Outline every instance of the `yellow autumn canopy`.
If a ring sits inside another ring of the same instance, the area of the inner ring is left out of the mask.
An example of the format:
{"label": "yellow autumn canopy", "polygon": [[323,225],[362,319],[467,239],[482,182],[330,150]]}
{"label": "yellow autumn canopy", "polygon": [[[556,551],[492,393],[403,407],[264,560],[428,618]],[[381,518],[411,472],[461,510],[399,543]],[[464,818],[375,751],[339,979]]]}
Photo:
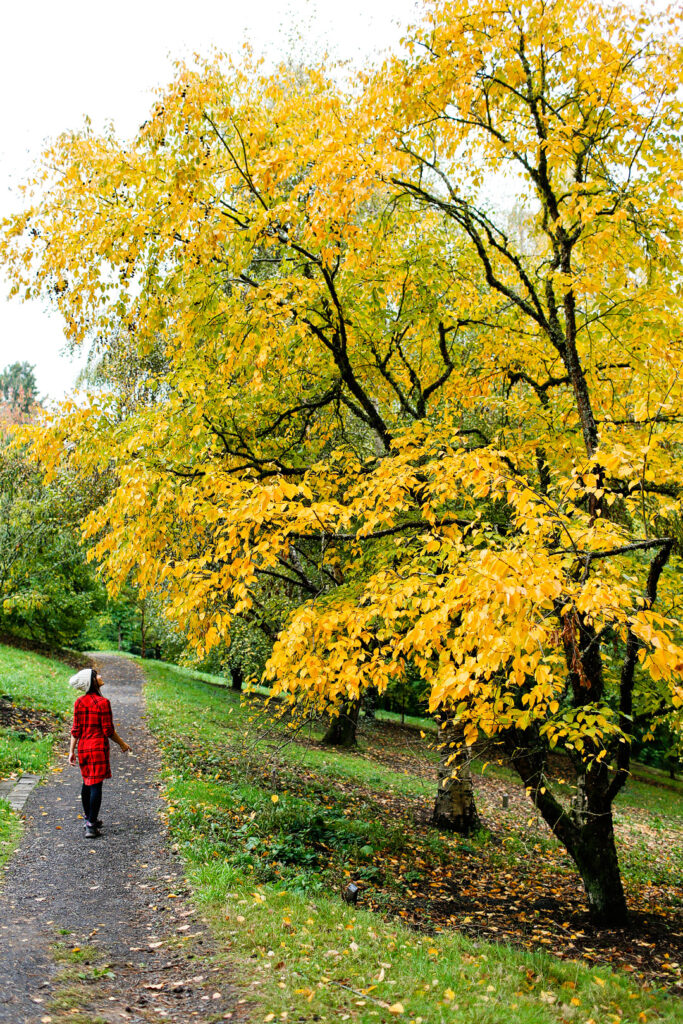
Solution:
{"label": "yellow autumn canopy", "polygon": [[417,669],[429,687],[431,709],[460,716],[467,734],[536,730],[550,746],[562,739],[587,759],[619,764],[620,741],[629,732],[634,691],[644,708],[666,710],[672,724],[682,703],[679,611],[674,572],[679,550],[681,466],[680,114],[681,53],[675,16],[573,1],[472,5],[459,2],[425,4],[423,23],[409,34],[406,53],[344,88],[321,68],[262,70],[217,59],[193,69],[182,66],[133,141],[83,132],[62,136],[46,154],[34,205],[5,226],[1,252],[19,294],[53,296],[73,344],[91,346],[103,385],[62,408],[33,441],[48,470],[67,457],[85,473],[114,469],[118,485],[84,526],[113,588],[132,577],[143,590],[164,591],[170,615],[187,628],[200,656],[228,636],[234,615],[259,615],[272,592],[284,593],[292,615],[282,618],[266,673],[276,692],[317,706],[354,699],[365,688]]}

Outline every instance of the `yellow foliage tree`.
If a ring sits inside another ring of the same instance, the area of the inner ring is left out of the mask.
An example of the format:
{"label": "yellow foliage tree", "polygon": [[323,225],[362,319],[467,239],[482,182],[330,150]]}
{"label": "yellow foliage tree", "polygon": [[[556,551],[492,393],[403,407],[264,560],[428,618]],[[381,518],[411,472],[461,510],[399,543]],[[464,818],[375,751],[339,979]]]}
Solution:
{"label": "yellow foliage tree", "polygon": [[[182,67],[131,144],[85,132],[60,138],[47,154],[37,202],[5,226],[1,251],[18,293],[54,295],[74,344],[88,343],[119,365],[132,353],[141,366],[131,387],[108,386],[66,406],[33,440],[49,473],[67,456],[85,471],[113,467],[119,486],[84,526],[113,586],[132,575],[143,590],[163,585],[173,615],[188,628],[200,654],[228,637],[235,616],[261,614],[265,587],[282,588],[295,611],[278,626],[266,673],[276,692],[301,705],[341,706],[417,667],[429,688],[430,708],[470,745],[484,734],[502,744],[535,805],[578,865],[596,921],[619,924],[626,913],[612,822],[612,802],[628,777],[633,714],[680,727],[683,659],[672,559],[679,556],[681,486],[680,98],[682,66],[675,16],[560,0],[472,6],[457,0],[429,3],[402,56],[363,76],[362,89],[344,90],[317,68],[265,74],[247,62],[239,70],[219,60],[194,70]],[[567,807],[548,778],[548,755],[558,744],[575,763],[581,797]],[[660,589],[667,588],[666,614],[654,606]]]}

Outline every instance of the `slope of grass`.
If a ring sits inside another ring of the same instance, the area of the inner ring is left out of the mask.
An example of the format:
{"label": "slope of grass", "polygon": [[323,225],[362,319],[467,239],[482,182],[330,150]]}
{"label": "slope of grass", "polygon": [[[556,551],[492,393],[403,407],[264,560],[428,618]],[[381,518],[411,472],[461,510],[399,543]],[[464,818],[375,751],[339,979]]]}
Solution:
{"label": "slope of grass", "polygon": [[[53,736],[36,728],[37,714],[44,713],[61,718],[68,716],[73,706],[73,694],[66,684],[73,670],[63,663],[26,651],[0,644],[0,697],[5,708],[11,707],[13,718],[17,719],[11,726],[3,725],[0,717],[0,779],[28,772],[40,773],[48,767],[52,756]],[[10,857],[21,835],[21,823],[6,801],[0,799],[0,867]]]}
{"label": "slope of grass", "polygon": [[[479,941],[427,916],[415,928],[406,909],[422,883],[442,876],[455,857],[468,855],[467,871],[493,864],[486,837],[464,841],[412,823],[404,804],[427,797],[432,787],[428,778],[388,767],[368,756],[330,751],[303,740],[284,747],[277,730],[256,746],[253,707],[228,690],[220,691],[166,665],[143,663],[150,723],[163,748],[170,831],[218,937],[244,965],[246,994],[258,1020],[386,1022],[499,1024],[554,1024],[574,1020],[592,1024],[679,1020],[676,999],[623,973],[554,958],[549,951],[525,952],[509,944]],[[529,852],[523,849],[517,860],[512,843],[494,850],[509,878]],[[362,886],[359,906],[348,906],[340,897],[352,877]]]}
{"label": "slope of grass", "polygon": [[48,711],[64,715],[69,714],[73,707],[75,693],[68,685],[68,680],[75,670],[61,662],[47,658],[31,652],[0,645],[0,695],[8,696],[25,707]]}
{"label": "slope of grass", "polygon": [[26,771],[39,773],[49,765],[52,751],[53,736],[35,728],[34,712],[45,712],[63,720],[71,714],[75,695],[68,685],[68,680],[74,670],[60,662],[26,651],[0,645],[0,697],[11,703],[20,716],[25,715],[26,725],[19,728],[15,725],[7,727],[0,724],[0,778]]}

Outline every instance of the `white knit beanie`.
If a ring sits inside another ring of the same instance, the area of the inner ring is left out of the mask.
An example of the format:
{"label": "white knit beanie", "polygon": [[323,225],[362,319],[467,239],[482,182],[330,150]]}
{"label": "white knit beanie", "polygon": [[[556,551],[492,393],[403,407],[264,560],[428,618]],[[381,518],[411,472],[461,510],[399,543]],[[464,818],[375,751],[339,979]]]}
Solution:
{"label": "white knit beanie", "polygon": [[81,670],[69,679],[69,685],[78,691],[87,692],[90,688],[92,677],[92,671],[89,667]]}

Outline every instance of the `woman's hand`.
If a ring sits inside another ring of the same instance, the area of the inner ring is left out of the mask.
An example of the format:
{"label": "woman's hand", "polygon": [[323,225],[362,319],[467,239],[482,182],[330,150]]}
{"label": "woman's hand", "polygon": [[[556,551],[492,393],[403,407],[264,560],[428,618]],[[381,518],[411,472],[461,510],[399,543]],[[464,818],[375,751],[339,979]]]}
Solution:
{"label": "woman's hand", "polygon": [[114,730],[111,735],[111,739],[118,745],[123,753],[126,753],[130,751],[130,746],[120,737],[118,733]]}
{"label": "woman's hand", "polygon": [[75,766],[78,764],[77,757],[76,751],[71,751],[68,758],[69,762],[70,765]]}

